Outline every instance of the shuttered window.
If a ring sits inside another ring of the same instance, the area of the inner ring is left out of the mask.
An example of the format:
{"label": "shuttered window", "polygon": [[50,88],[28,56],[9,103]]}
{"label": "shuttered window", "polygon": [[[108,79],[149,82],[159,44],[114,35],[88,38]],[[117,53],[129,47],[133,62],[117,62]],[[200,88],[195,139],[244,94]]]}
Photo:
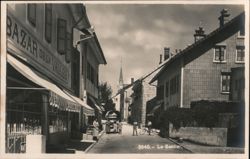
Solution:
{"label": "shuttered window", "polygon": [[36,26],[36,4],[28,4],[27,7],[27,11],[28,21],[34,26]]}
{"label": "shuttered window", "polygon": [[67,24],[66,20],[59,18],[57,21],[57,50],[59,54],[65,54],[67,49],[67,37],[66,39],[67,33]]}
{"label": "shuttered window", "polygon": [[67,63],[70,63],[71,59],[72,49],[72,38],[71,33],[68,32],[66,35],[66,40],[67,38],[66,42],[67,40],[67,48],[66,52],[65,59]]}
{"label": "shuttered window", "polygon": [[45,38],[48,43],[51,43],[52,35],[52,4],[45,4]]}

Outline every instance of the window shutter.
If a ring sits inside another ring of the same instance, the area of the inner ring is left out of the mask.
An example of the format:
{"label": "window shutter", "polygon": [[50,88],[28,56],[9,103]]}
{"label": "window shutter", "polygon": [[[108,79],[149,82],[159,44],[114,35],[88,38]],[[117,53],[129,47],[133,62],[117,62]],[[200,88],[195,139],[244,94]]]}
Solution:
{"label": "window shutter", "polygon": [[71,62],[72,46],[72,40],[71,33],[68,33],[66,34],[67,38],[66,36],[67,40],[67,49],[65,57],[66,62],[69,63]]}
{"label": "window shutter", "polygon": [[51,43],[52,35],[52,4],[45,4],[45,38],[47,42]]}
{"label": "window shutter", "polygon": [[66,53],[67,43],[66,34],[67,36],[66,28],[67,24],[66,20],[62,19],[59,18],[57,22],[57,49],[58,53],[62,55]]}
{"label": "window shutter", "polygon": [[28,21],[34,26],[36,26],[36,4],[28,4],[27,8],[28,7],[27,11],[28,13],[27,12],[28,17]]}

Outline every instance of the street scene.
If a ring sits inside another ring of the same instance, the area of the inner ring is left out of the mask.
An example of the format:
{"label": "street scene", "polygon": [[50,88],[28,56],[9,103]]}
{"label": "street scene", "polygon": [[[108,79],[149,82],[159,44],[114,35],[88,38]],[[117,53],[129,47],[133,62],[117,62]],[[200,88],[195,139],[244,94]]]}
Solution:
{"label": "street scene", "polygon": [[1,10],[5,11],[2,16],[5,28],[1,31],[7,35],[0,39],[6,42],[5,50],[1,53],[1,113],[0,153],[9,155],[24,154],[65,154],[80,155],[103,154],[235,154],[244,155],[247,144],[247,134],[248,108],[248,86],[245,67],[249,68],[249,46],[245,45],[248,34],[245,29],[249,22],[245,21],[246,17],[245,2],[234,4],[210,4],[126,3],[94,3],[82,1],[78,3],[44,3],[28,2],[16,3],[8,1],[1,3]]}

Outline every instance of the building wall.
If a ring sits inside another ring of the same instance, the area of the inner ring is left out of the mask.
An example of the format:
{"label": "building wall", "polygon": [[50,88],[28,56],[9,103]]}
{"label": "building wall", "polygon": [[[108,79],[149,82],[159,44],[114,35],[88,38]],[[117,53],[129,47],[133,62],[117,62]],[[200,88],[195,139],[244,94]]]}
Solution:
{"label": "building wall", "polygon": [[142,98],[141,115],[141,120],[143,125],[147,124],[146,123],[146,109],[147,101],[148,101],[155,97],[156,95],[156,87],[148,84],[149,82],[148,78],[144,81],[143,82],[143,88],[142,92],[143,92]]}
{"label": "building wall", "polygon": [[[160,76],[159,75],[158,86],[163,85],[164,87],[164,110],[165,110],[169,107],[176,106],[180,106],[181,90],[181,80],[180,82],[181,76],[181,60],[178,60],[176,61],[170,65],[169,65],[168,69],[166,69]],[[177,93],[171,95],[170,92],[170,80],[174,77],[176,76],[179,75],[179,89]],[[169,94],[167,98],[166,94],[166,84],[167,80],[169,83]]]}
{"label": "building wall", "polygon": [[[7,8],[8,12],[8,16],[11,20],[12,26],[11,36],[7,36],[7,45],[9,53],[17,48],[24,51],[22,52],[16,52],[19,54],[30,64],[45,75],[51,78],[58,84],[70,90],[71,88],[71,63],[67,63],[65,59],[65,55],[60,55],[57,51],[57,18],[64,18],[67,22],[67,32],[71,32],[71,28],[74,22],[70,11],[66,4],[60,4],[52,5],[52,39],[50,44],[45,39],[45,4],[37,4],[36,11],[36,26],[32,26],[27,17],[27,4],[10,4]],[[18,34],[18,41],[17,36],[13,36],[14,32],[14,27],[16,23]],[[26,35],[24,39],[26,43],[26,47],[22,47],[22,39],[24,34]],[[28,40],[31,39],[31,49],[28,48]],[[10,24],[10,21],[7,21],[7,29]],[[36,50],[34,47],[34,42],[36,45]]]}
{"label": "building wall", "polygon": [[88,45],[87,44],[86,59],[87,60],[86,63],[84,65],[86,69],[86,74],[87,72],[87,62],[91,63],[90,64],[94,69],[94,83],[90,81],[86,76],[85,80],[86,78],[86,87],[85,87],[87,92],[96,98],[98,98],[98,90],[96,82],[99,82],[96,75],[97,74],[99,73],[99,64],[96,57],[94,56],[95,54],[93,53],[93,49]]}
{"label": "building wall", "polygon": [[221,72],[230,72],[232,67],[242,66],[245,64],[235,62],[236,56],[236,46],[239,45],[244,46],[244,39],[238,38],[238,34],[236,33],[229,38],[219,44],[226,46],[226,63],[221,63],[213,62],[214,54],[214,48],[212,48],[208,51],[192,61],[186,64],[184,68],[183,99],[183,107],[189,107],[191,101],[200,100],[217,100],[221,101],[229,99],[229,93],[221,93]]}

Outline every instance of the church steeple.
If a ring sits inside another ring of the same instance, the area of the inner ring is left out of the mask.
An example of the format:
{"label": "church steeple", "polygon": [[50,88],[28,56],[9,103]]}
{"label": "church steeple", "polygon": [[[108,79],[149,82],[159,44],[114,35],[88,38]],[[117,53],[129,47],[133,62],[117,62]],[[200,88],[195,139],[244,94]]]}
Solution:
{"label": "church steeple", "polygon": [[120,70],[119,83],[119,89],[123,88],[123,83],[124,85],[123,81],[123,77],[122,66],[122,59],[121,61],[121,66]]}

